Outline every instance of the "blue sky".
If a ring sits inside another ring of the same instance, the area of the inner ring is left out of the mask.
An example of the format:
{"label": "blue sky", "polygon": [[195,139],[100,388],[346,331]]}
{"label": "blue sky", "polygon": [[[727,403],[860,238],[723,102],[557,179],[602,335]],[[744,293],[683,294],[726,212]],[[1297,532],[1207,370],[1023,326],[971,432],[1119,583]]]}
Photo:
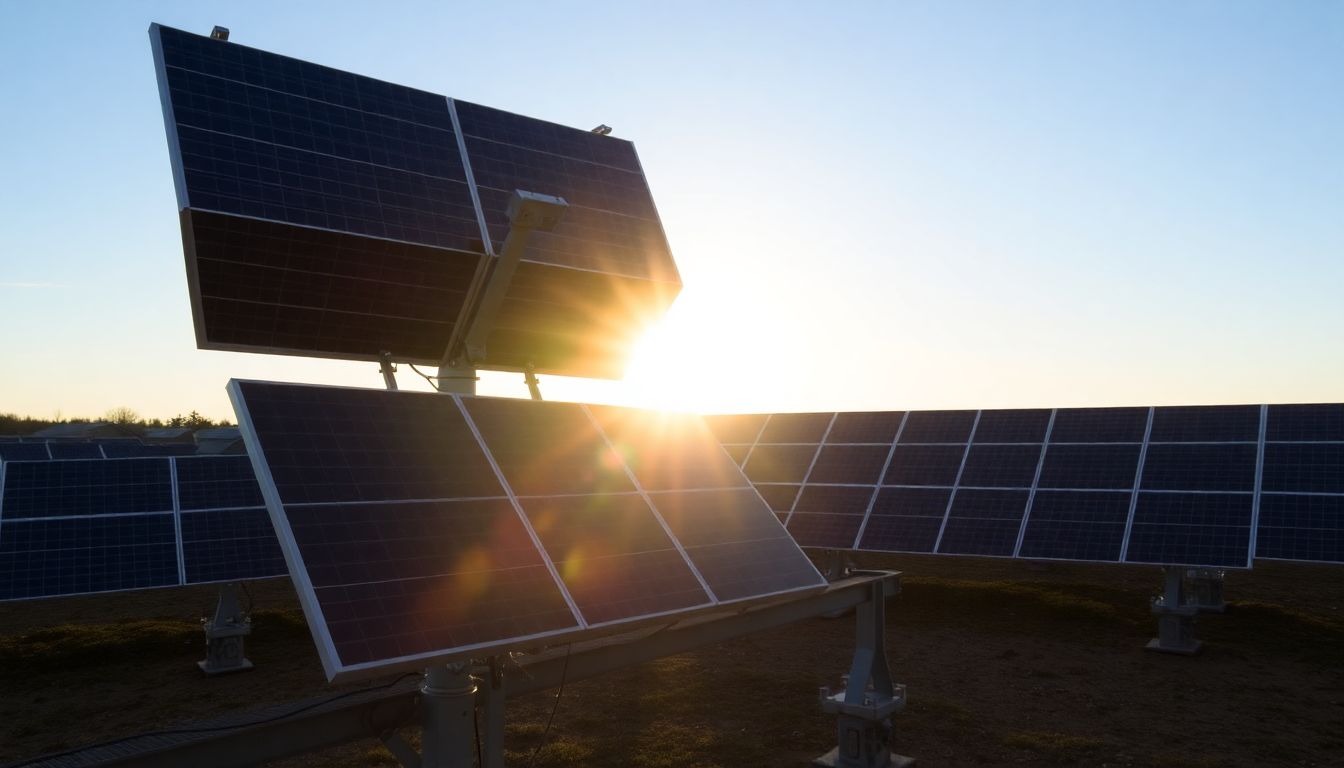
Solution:
{"label": "blue sky", "polygon": [[[220,23],[241,43],[578,127],[607,123],[637,144],[686,286],[676,305],[640,350],[624,383],[542,379],[546,396],[721,411],[1321,401],[1344,400],[1344,6],[1339,2],[623,3],[22,3],[0,0],[0,169],[0,232],[0,410],[46,416],[95,415],[120,404],[160,418],[193,409],[231,417],[223,386],[230,376],[378,386],[373,365],[200,351],[194,347],[169,164],[146,31],[152,21],[203,33]],[[482,393],[524,395],[519,377],[494,375],[482,381]]]}

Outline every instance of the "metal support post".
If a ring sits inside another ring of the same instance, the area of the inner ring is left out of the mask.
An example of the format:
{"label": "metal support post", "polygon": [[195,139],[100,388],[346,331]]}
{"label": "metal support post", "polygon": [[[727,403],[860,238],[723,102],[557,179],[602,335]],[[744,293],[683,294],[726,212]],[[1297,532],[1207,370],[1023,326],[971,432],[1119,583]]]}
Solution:
{"label": "metal support post", "polygon": [[540,392],[539,386],[539,382],[533,366],[530,362],[525,369],[525,383],[528,388],[531,399],[539,402],[543,399]]}
{"label": "metal support post", "polygon": [[[568,209],[568,204],[563,198],[515,189],[510,199],[507,210],[510,228],[499,256],[482,264],[474,277],[460,315],[441,360],[440,377],[445,369],[471,369],[473,374],[476,367],[488,361],[487,342],[503,304],[514,274],[525,253],[533,231],[552,231]],[[529,382],[535,399],[539,399],[533,384]],[[443,378],[440,383],[441,391],[459,391],[442,389]]]}
{"label": "metal support post", "polygon": [[1194,618],[1200,611],[1200,607],[1187,603],[1184,588],[1185,569],[1177,566],[1164,567],[1165,587],[1163,596],[1152,598],[1151,609],[1158,618],[1158,636],[1145,645],[1147,650],[1187,655],[1192,655],[1200,650],[1201,643],[1193,637]]}
{"label": "metal support post", "polygon": [[820,689],[822,711],[837,715],[837,747],[814,761],[812,765],[824,768],[905,768],[914,764],[913,758],[892,754],[890,744],[893,731],[891,716],[903,710],[906,704],[906,686],[894,684],[885,654],[885,605],[887,594],[884,583],[871,585],[868,601],[856,606],[856,647],[850,671],[844,681],[844,690],[834,695],[826,686]]}
{"label": "metal support post", "polygon": [[488,671],[484,688],[484,701],[483,764],[480,768],[505,768],[503,743],[504,739],[504,719],[506,698],[503,677],[502,658],[493,655],[488,661]]}
{"label": "metal support post", "polygon": [[206,638],[207,658],[197,663],[198,668],[208,676],[213,676],[252,669],[253,665],[244,655],[244,639],[251,631],[250,619],[239,606],[237,595],[238,583],[228,583],[220,585],[218,602],[213,618],[202,621]]}
{"label": "metal support post", "polygon": [[379,370],[384,380],[386,389],[394,391],[399,389],[395,377],[396,367],[389,351],[380,352],[379,359],[380,366]]}
{"label": "metal support post", "polygon": [[1226,613],[1227,604],[1224,598],[1224,588],[1225,571],[1212,568],[1189,568],[1184,571],[1184,587],[1186,604],[1194,606],[1202,613]]}
{"label": "metal support post", "polygon": [[422,714],[422,753],[420,762],[421,768],[472,768],[475,762],[475,721],[474,716],[476,685],[465,662],[428,668],[420,690]]}

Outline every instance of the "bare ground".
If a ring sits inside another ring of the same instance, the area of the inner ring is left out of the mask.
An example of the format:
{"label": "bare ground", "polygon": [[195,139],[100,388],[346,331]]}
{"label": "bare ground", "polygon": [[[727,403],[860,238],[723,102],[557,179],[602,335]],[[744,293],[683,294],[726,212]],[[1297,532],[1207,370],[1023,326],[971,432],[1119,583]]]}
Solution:
{"label": "bare ground", "polygon": [[[896,679],[908,686],[910,707],[896,718],[895,748],[926,766],[1344,766],[1344,569],[1271,563],[1228,575],[1229,614],[1198,619],[1206,651],[1194,659],[1142,651],[1155,626],[1146,599],[1160,588],[1159,569],[938,558],[868,556],[863,565],[903,570],[905,588],[889,605],[888,652]],[[211,609],[213,588],[190,588],[0,605],[0,760],[13,760],[232,712],[347,690],[328,686],[287,580],[254,584],[255,629],[247,647],[255,672],[206,680],[192,664],[204,654],[198,620]],[[802,766],[834,744],[833,722],[818,712],[817,687],[836,684],[851,660],[853,620],[816,618],[779,632],[757,635],[567,685],[550,732],[541,740],[555,692],[529,696],[510,704],[506,748],[514,766]],[[278,764],[286,766],[375,766],[395,763],[376,741],[369,740]]]}

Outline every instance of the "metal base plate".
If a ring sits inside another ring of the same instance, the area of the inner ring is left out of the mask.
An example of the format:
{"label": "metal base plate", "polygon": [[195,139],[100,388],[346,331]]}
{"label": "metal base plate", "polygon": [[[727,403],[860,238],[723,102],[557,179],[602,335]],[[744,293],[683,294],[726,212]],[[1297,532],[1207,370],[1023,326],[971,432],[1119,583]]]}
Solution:
{"label": "metal base plate", "polygon": [[[839,760],[839,746],[824,755],[813,760],[812,765],[817,768],[836,768],[840,765]],[[914,757],[892,754],[890,760],[884,768],[909,768],[917,763]]]}
{"label": "metal base plate", "polygon": [[251,670],[255,667],[251,661],[244,658],[240,664],[225,667],[217,666],[210,666],[207,660],[198,661],[197,665],[201,672],[208,676],[215,676]]}
{"label": "metal base plate", "polygon": [[1158,638],[1155,638],[1146,643],[1145,650],[1157,652],[1171,653],[1181,655],[1192,656],[1200,652],[1203,645],[1201,641],[1193,640],[1190,644],[1182,646],[1163,646]]}

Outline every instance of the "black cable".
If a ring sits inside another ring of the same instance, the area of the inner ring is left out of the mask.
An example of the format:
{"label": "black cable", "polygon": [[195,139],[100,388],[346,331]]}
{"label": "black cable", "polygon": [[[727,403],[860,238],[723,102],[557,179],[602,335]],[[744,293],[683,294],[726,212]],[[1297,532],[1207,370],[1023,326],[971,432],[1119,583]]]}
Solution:
{"label": "black cable", "polygon": [[421,371],[412,363],[407,363],[413,372],[414,372],[424,378],[435,391],[441,391],[436,381],[437,377],[433,377]]}
{"label": "black cable", "polygon": [[254,602],[253,597],[245,581],[239,581],[238,583],[242,589],[247,599],[247,607],[245,613],[246,616],[250,617],[253,612]]}
{"label": "black cable", "polygon": [[534,751],[529,761],[528,768],[534,768],[536,760],[546,741],[563,694],[572,647],[572,643],[567,646],[566,653],[562,668],[561,680],[557,692],[552,710],[549,716],[540,741]]}
{"label": "black cable", "polygon": [[423,673],[413,672],[404,674],[385,684],[341,693],[269,718],[243,723],[209,727],[172,729],[149,731],[83,746],[56,753],[39,756],[22,762],[10,764],[4,768],[20,768],[42,762],[147,737],[184,734],[207,733],[234,730],[262,725],[283,719],[353,696],[394,687],[409,677],[421,675]]}

